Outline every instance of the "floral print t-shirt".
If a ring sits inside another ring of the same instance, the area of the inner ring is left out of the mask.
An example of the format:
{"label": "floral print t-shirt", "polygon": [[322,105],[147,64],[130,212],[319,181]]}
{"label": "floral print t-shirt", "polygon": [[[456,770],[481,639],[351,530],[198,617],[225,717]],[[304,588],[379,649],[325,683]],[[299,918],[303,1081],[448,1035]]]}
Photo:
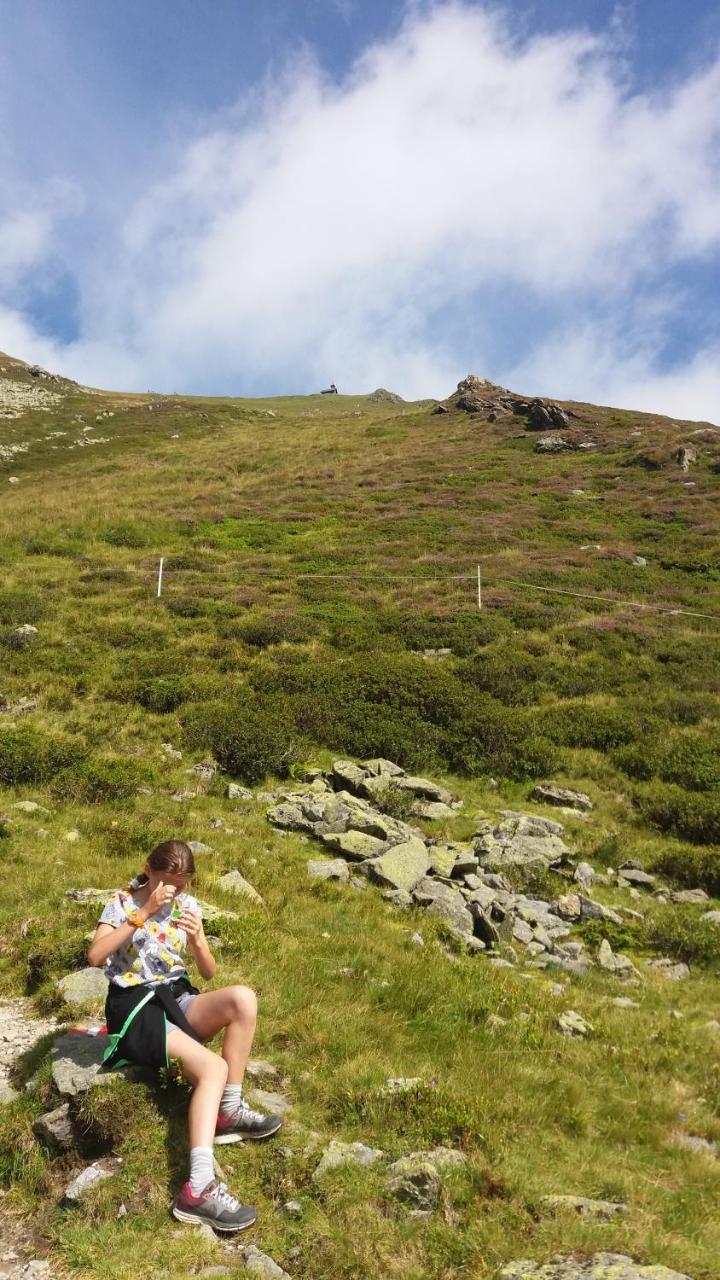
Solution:
{"label": "floral print t-shirt", "polygon": [[[177,979],[185,973],[186,968],[183,956],[188,939],[185,931],[177,927],[171,919],[172,901],[147,920],[143,928],[136,930],[127,943],[120,947],[107,958],[104,968],[108,980],[123,987],[128,987],[151,983],[162,983]],[[129,890],[117,890],[107,903],[98,922],[117,927],[127,922],[127,917],[141,908]],[[203,917],[200,907],[194,896],[182,891],[174,900],[182,908]]]}

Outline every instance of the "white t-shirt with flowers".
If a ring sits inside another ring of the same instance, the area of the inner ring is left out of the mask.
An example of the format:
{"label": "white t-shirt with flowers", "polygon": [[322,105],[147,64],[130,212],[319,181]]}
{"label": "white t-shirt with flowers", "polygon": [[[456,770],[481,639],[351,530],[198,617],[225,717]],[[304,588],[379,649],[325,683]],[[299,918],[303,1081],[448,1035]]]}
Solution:
{"label": "white t-shirt with flowers", "polygon": [[[168,903],[146,922],[142,929],[136,929],[128,942],[120,947],[107,958],[104,968],[108,980],[123,987],[128,987],[151,983],[164,983],[181,977],[187,971],[183,955],[187,942],[187,934],[171,920],[172,903]],[[98,922],[116,927],[127,922],[128,917],[141,907],[129,890],[117,890],[107,903]],[[182,891],[174,900],[182,908],[203,917],[200,907],[194,896]]]}

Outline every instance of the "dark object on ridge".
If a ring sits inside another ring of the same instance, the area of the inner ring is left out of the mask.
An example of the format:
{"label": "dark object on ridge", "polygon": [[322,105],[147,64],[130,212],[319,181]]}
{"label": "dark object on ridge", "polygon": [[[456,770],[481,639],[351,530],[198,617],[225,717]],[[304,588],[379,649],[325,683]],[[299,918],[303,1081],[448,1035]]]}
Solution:
{"label": "dark object on ridge", "polygon": [[321,389],[321,394],[325,395],[328,394],[338,394],[337,386],[333,383],[331,383],[330,387],[326,389]]}

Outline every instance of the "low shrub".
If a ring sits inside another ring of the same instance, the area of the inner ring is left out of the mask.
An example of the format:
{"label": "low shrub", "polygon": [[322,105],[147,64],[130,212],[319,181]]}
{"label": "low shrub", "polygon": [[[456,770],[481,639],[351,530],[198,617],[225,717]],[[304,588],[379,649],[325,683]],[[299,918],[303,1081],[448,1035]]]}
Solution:
{"label": "low shrub", "polygon": [[27,784],[43,784],[48,782],[62,770],[71,768],[81,763],[87,753],[87,745],[82,738],[49,734],[37,729],[24,727],[0,735],[0,783],[9,786]]}
{"label": "low shrub", "polygon": [[100,534],[102,541],[114,547],[124,547],[137,549],[152,546],[155,537],[149,527],[138,521],[127,520],[111,525]]}
{"label": "low shrub", "polygon": [[637,741],[647,732],[648,726],[642,718],[622,707],[612,706],[598,706],[586,703],[551,707],[538,714],[538,725],[544,735],[556,744],[577,748],[589,748],[604,751]]}
{"label": "low shrub", "polygon": [[316,622],[311,618],[297,613],[268,612],[258,616],[250,617],[234,623],[230,630],[230,635],[253,647],[262,649],[286,642],[298,644],[311,640],[318,634],[319,628]]}
{"label": "low shrub", "polygon": [[675,904],[658,904],[647,914],[643,926],[645,945],[675,959],[689,963],[709,964],[720,959],[720,933],[716,927],[700,919],[697,908]]}
{"label": "low shrub", "polygon": [[132,700],[138,703],[146,709],[157,714],[166,714],[173,711],[189,699],[190,691],[187,680],[177,676],[165,676],[157,678],[145,680],[138,682],[132,686]]}
{"label": "low shrub", "polygon": [[651,784],[646,788],[635,793],[635,803],[645,818],[661,831],[696,844],[720,844],[720,790],[716,789],[709,792],[691,792],[672,784]]}
{"label": "low shrub", "polygon": [[213,703],[206,706],[192,705],[183,719],[184,736],[188,746],[209,749],[220,765],[232,776],[237,777],[249,785],[257,785],[269,774],[286,777],[294,760],[303,757],[303,746],[286,702],[279,699],[259,699],[251,697],[228,703]]}
{"label": "low shrub", "polygon": [[720,848],[700,847],[677,844],[667,844],[652,861],[651,870],[689,888],[702,888],[713,897],[720,898]]}
{"label": "low shrub", "polygon": [[138,787],[148,781],[147,771],[132,760],[122,757],[91,757],[57,773],[51,783],[51,794],[59,800],[90,804],[106,801],[123,801],[136,793]]}
{"label": "low shrub", "polygon": [[339,1122],[361,1122],[375,1131],[420,1144],[443,1144],[475,1147],[482,1143],[480,1107],[458,1093],[445,1083],[433,1080],[393,1093],[377,1090],[349,1092],[330,1101],[331,1118]]}
{"label": "low shrub", "polygon": [[623,749],[613,754],[613,762],[629,776],[644,782],[655,777],[671,783],[675,783],[689,791],[707,791],[717,787],[720,776],[720,749],[716,737],[709,739],[696,734],[682,734],[677,733]]}

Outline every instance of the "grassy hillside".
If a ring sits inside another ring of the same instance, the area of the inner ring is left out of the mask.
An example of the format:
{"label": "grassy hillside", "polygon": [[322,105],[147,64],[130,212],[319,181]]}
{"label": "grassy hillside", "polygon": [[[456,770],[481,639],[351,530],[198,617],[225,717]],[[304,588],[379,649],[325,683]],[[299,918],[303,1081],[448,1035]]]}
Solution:
{"label": "grassy hillside", "polygon": [[[74,1022],[54,982],[79,963],[97,912],[67,900],[67,888],[122,884],[159,838],[203,840],[214,852],[200,855],[200,896],[238,910],[216,881],[237,866],[266,901],[220,927],[218,983],[250,981],[262,998],[257,1054],[279,1067],[293,1104],[283,1145],[221,1151],[231,1187],[260,1209],[254,1239],[294,1275],[336,1280],[373,1276],[493,1279],[504,1261],[610,1248],[708,1280],[718,1276],[720,1161],[677,1145],[677,1131],[720,1139],[717,1040],[717,944],[698,907],[632,901],[609,886],[598,897],[642,912],[609,941],[641,958],[665,954],[691,963],[691,978],[675,985],[651,975],[630,992],[639,1009],[616,1008],[607,998],[628,993],[601,971],[561,981],[550,971],[492,969],[483,958],[448,952],[440,924],[389,907],[379,893],[310,882],[304,867],[316,844],[272,831],[261,803],[233,804],[224,797],[228,779],[276,789],[335,756],[385,756],[444,781],[466,802],[456,818],[424,826],[440,839],[468,839],[480,813],[542,810],[528,798],[538,777],[587,790],[596,806],[588,820],[565,818],[569,840],[599,871],[631,857],[677,886],[701,887],[720,900],[720,586],[717,509],[720,429],[574,403],[567,438],[594,448],[542,455],[523,415],[483,415],[356,396],[240,400],[114,394],[34,375],[22,363],[0,355],[0,707],[0,990]],[[184,1089],[119,1083],[82,1103],[87,1156],[110,1149],[124,1157],[123,1172],[72,1211],[57,1208],[58,1195],[81,1156],[50,1158],[32,1135],[32,1121],[52,1103],[48,1061],[35,1058],[20,1073],[38,1086],[0,1110],[0,1217],[31,1222],[58,1271],[126,1279],[153,1258],[151,1274],[181,1274],[226,1260],[222,1249],[166,1216],[184,1161]],[[342,1172],[320,1187],[311,1179],[317,1152],[331,1137],[364,1141],[394,1157],[443,1142],[467,1152],[468,1166],[431,1219],[413,1218],[387,1198],[379,1171]],[[541,1210],[542,1195],[566,1192],[628,1201],[630,1213],[607,1224]],[[583,1013],[594,1029],[588,1040],[563,1040],[555,1021],[566,1006]],[[384,1080],[420,1076],[411,1105],[382,1101]],[[206,785],[187,770],[211,754],[227,771]],[[29,798],[50,812],[27,815],[11,806]],[[586,945],[594,954],[604,934],[585,927]],[[297,1220],[280,1209],[289,1199],[305,1205]],[[482,564],[483,608],[477,609],[476,565]],[[684,446],[698,453],[685,471],[677,455]],[[161,555],[164,594],[155,595]],[[408,942],[420,928],[426,947]]]}

